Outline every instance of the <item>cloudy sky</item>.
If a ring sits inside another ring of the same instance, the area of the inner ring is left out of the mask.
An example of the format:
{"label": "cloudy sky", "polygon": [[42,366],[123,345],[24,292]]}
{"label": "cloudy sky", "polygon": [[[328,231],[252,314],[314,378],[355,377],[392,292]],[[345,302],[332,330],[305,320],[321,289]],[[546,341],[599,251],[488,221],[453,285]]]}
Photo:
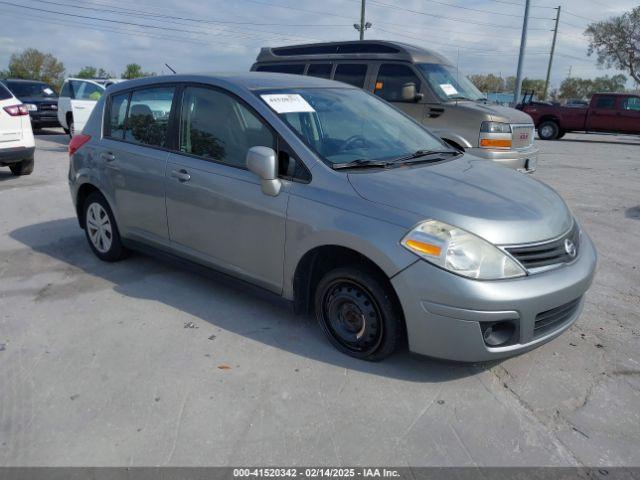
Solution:
{"label": "cloudy sky", "polygon": [[[0,68],[6,68],[10,55],[27,47],[34,47],[53,54],[63,61],[69,73],[74,73],[84,65],[93,65],[118,74],[126,63],[139,62],[146,71],[166,72],[165,62],[180,72],[247,70],[261,47],[318,41],[357,39],[353,23],[359,21],[360,0],[138,0],[134,2],[117,0],[0,0]],[[374,25],[365,33],[369,39],[392,39],[420,45],[438,51],[456,62],[465,73],[494,73],[506,76],[515,74],[525,0],[367,0],[367,21]],[[557,85],[568,75],[590,77],[615,72],[598,69],[594,60],[586,56],[587,44],[582,32],[589,22],[620,13],[638,4],[632,0],[532,0],[525,68],[525,76],[544,78],[557,4],[563,5],[551,85]]]}

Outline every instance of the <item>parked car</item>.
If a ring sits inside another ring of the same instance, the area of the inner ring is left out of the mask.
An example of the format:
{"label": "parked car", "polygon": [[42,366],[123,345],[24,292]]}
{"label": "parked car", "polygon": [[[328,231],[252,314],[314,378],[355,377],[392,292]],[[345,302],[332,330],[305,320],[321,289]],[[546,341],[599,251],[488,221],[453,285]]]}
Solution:
{"label": "parked car", "polygon": [[15,79],[8,79],[3,81],[5,85],[28,109],[33,130],[49,127],[61,127],[57,117],[58,101],[58,97],[53,87],[44,82],[31,80]]}
{"label": "parked car", "polygon": [[613,93],[599,93],[593,95],[588,107],[564,106],[523,105],[523,110],[533,117],[537,129],[539,138],[543,140],[552,140],[562,138],[567,132],[578,131],[640,134],[640,96],[635,94]]}
{"label": "parked car", "polygon": [[68,135],[72,136],[77,132],[81,132],[96,103],[102,96],[105,90],[110,85],[123,80],[116,79],[89,79],[69,78],[64,81],[60,94],[58,102],[58,119],[60,124]]}
{"label": "parked car", "polygon": [[423,354],[462,361],[481,361],[505,357],[535,348],[566,330],[578,318],[595,269],[596,250],[557,192],[537,180],[453,149],[418,123],[376,96],[348,85],[317,78],[255,72],[232,75],[176,75],[135,80],[110,87],[94,109],[84,130],[70,141],[70,187],[79,222],[94,253],[104,261],[117,261],[131,248],[171,255],[227,273],[291,301],[299,311],[313,310],[327,337],[339,350],[358,358],[378,360],[394,352],[406,333],[410,350]]}
{"label": "parked car", "polygon": [[0,167],[8,166],[14,175],[27,175],[32,173],[34,166],[35,143],[27,107],[21,102],[0,82]]}
{"label": "parked car", "polygon": [[518,170],[532,172],[536,169],[538,150],[533,144],[534,133],[533,121],[528,115],[512,108],[489,104],[483,94],[446,58],[433,51],[402,43],[385,41],[353,41],[301,45],[262,49],[251,70],[305,75],[338,80],[364,89],[391,103],[424,125],[455,148]]}

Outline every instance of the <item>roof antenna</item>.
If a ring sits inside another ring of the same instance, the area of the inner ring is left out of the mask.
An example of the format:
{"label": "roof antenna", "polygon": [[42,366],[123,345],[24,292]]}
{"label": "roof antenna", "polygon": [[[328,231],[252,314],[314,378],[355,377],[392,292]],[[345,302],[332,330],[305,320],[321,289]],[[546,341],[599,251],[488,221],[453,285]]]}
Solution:
{"label": "roof antenna", "polygon": [[167,63],[163,64],[174,74],[178,73]]}

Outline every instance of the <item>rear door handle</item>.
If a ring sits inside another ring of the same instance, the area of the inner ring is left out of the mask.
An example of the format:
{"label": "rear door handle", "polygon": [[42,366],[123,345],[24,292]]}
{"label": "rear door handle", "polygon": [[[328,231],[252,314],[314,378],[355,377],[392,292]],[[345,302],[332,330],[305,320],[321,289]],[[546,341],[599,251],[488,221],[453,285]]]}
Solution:
{"label": "rear door handle", "polygon": [[186,170],[183,169],[179,170],[174,170],[170,173],[172,177],[177,179],[181,182],[188,182],[191,178],[191,177]]}
{"label": "rear door handle", "polygon": [[110,152],[102,152],[100,155],[100,156],[103,160],[107,162],[111,162],[115,160],[115,155],[114,155]]}

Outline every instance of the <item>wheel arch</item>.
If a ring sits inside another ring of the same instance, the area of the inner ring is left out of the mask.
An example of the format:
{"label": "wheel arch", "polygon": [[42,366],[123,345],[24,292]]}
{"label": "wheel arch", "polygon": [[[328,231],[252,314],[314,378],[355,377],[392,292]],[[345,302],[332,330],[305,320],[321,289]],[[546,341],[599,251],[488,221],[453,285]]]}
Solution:
{"label": "wheel arch", "polygon": [[84,211],[83,207],[86,200],[92,193],[96,192],[104,197],[112,213],[116,219],[116,223],[118,223],[117,215],[112,203],[108,195],[98,187],[97,187],[95,183],[91,181],[84,181],[77,189],[75,196],[75,204],[76,212],[79,224],[83,230],[85,227]]}

